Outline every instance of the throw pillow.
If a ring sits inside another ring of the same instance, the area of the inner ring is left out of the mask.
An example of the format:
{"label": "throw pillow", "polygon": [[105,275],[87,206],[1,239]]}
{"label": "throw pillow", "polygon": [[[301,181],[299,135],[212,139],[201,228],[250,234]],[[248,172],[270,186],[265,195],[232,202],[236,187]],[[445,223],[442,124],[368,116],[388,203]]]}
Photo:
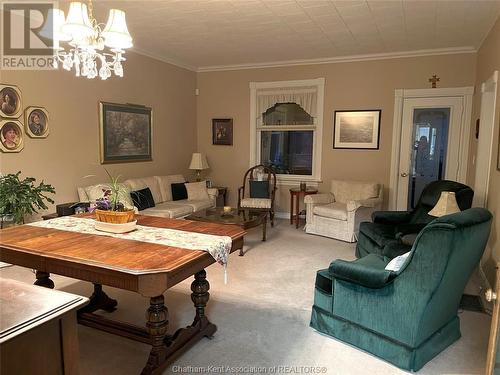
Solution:
{"label": "throw pillow", "polygon": [[269,198],[269,181],[259,181],[251,180],[250,182],[249,180],[250,192],[250,197],[253,198]]}
{"label": "throw pillow", "polygon": [[405,264],[407,259],[410,255],[411,251],[394,258],[385,266],[385,270],[389,271],[398,272],[400,271]]}
{"label": "throw pillow", "polygon": [[151,207],[155,207],[155,205],[151,190],[149,188],[145,188],[137,191],[133,191],[130,193],[134,204],[140,212],[141,211]]}
{"label": "throw pillow", "polygon": [[172,183],[171,185],[172,199],[174,201],[187,199],[188,197],[187,191],[186,188],[185,183],[181,182],[183,183]]}
{"label": "throw pillow", "polygon": [[191,200],[210,200],[207,189],[206,185],[206,181],[200,181],[202,182],[187,183],[185,184],[187,192],[188,199]]}

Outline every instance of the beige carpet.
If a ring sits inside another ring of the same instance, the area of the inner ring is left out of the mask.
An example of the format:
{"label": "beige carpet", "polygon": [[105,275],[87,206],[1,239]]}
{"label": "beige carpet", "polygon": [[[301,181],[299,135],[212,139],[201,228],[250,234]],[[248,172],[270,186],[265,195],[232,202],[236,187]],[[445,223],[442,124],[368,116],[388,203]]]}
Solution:
{"label": "beige carpet", "polygon": [[[204,339],[198,343],[166,370],[164,374],[179,373],[190,374],[199,372],[197,367],[204,367],[205,373],[221,373],[220,367],[207,372],[208,366],[251,367],[250,370],[276,368],[276,374],[279,366],[299,366],[285,369],[280,373],[312,373],[299,367],[320,366],[328,374],[401,374],[405,372],[360,350],[320,334],[309,327],[310,309],[312,304],[315,271],[320,268],[326,268],[334,258],[354,259],[354,245],[316,236],[308,235],[280,219],[275,228],[268,230],[268,242],[260,242],[260,229],[251,229],[246,239],[245,256],[231,255],[228,270],[230,283],[223,285],[223,268],[215,263],[206,270],[211,284],[211,298],[207,308],[208,316],[218,327],[218,331],[212,340]],[[149,353],[146,345],[95,330],[87,327],[79,326],[81,374],[139,374]],[[484,374],[490,319],[488,315],[470,312],[461,312],[462,338],[425,366],[418,374]],[[169,309],[171,329],[191,323],[194,312],[190,298],[190,280],[186,280],[166,293],[166,303]],[[139,295],[111,288],[105,288],[109,295],[119,301],[118,310],[111,314],[115,318],[143,325],[148,301]],[[53,276],[57,289],[88,296],[91,292],[91,284],[58,276]],[[32,283],[34,276],[30,270],[19,267],[0,268],[0,276]]]}

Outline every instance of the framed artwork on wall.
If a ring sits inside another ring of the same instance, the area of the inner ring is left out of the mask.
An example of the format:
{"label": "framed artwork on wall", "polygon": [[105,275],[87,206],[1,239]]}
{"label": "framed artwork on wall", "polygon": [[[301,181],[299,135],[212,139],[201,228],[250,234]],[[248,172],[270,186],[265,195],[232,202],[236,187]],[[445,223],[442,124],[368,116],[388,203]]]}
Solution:
{"label": "framed artwork on wall", "polygon": [[333,148],[338,149],[379,149],[380,125],[381,110],[353,110],[349,111],[334,111],[334,117]]}
{"label": "framed artwork on wall", "polygon": [[2,120],[0,123],[0,148],[2,152],[11,153],[19,152],[24,148],[22,125],[19,121],[15,120]]}
{"label": "framed artwork on wall", "polygon": [[212,119],[212,141],[213,145],[233,145],[233,119]]}
{"label": "framed artwork on wall", "polygon": [[131,104],[118,104],[114,103],[100,102],[100,151],[102,164],[127,162],[152,161],[152,109],[146,106]]}
{"label": "framed artwork on wall", "polygon": [[22,109],[22,104],[21,93],[18,87],[14,85],[8,85],[0,84],[0,117],[5,118],[17,118],[21,115]]}
{"label": "framed artwork on wall", "polygon": [[49,133],[49,118],[48,113],[45,108],[41,107],[31,106],[25,110],[25,130],[28,135],[32,138],[46,138]]}

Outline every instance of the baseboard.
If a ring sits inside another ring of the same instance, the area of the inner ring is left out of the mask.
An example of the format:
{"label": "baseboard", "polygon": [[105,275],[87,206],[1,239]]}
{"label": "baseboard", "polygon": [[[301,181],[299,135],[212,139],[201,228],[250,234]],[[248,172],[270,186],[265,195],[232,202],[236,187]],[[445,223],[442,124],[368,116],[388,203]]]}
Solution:
{"label": "baseboard", "polygon": [[288,212],[275,212],[275,216],[276,218],[285,219],[289,219],[290,217],[290,213]]}

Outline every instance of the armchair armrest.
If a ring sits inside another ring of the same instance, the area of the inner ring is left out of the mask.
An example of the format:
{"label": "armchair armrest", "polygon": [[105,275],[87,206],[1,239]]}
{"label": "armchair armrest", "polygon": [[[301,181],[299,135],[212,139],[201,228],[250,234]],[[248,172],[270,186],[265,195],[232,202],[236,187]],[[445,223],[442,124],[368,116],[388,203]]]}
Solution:
{"label": "armchair armrest", "polygon": [[372,214],[372,220],[374,223],[389,224],[396,224],[409,223],[411,216],[411,212],[407,211],[377,211]]}
{"label": "armchair armrest", "polygon": [[304,198],[304,203],[307,204],[328,204],[334,202],[334,199],[333,194],[329,193],[323,193],[325,194],[320,194],[306,195]]}
{"label": "armchair armrest", "polygon": [[360,200],[350,200],[346,202],[347,204],[347,211],[356,211],[358,208],[363,207],[375,208],[379,207],[382,203],[382,197],[374,197],[376,198],[372,198]]}
{"label": "armchair armrest", "polygon": [[374,289],[382,288],[392,281],[393,272],[385,270],[385,266],[389,263],[389,259],[380,255],[374,254],[370,254],[366,256],[351,262],[343,260],[337,260],[331,263],[329,269],[329,273],[337,279],[346,281],[366,287]]}

